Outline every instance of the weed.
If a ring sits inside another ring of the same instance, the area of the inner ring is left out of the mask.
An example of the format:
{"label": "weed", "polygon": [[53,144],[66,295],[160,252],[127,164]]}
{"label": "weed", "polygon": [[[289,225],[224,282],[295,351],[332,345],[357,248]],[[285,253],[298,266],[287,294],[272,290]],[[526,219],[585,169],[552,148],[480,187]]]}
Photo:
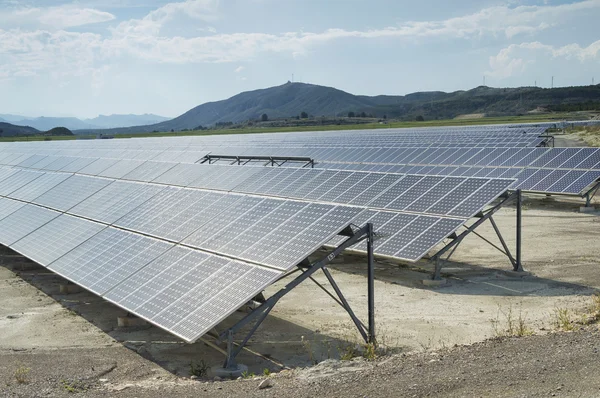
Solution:
{"label": "weed", "polygon": [[250,372],[250,374],[248,371],[244,371],[243,373],[242,371],[241,377],[245,379],[254,378],[255,376],[255,374]]}
{"label": "weed", "polygon": [[374,343],[368,343],[364,345],[363,357],[367,360],[371,361],[376,359],[377,355],[377,349]]}
{"label": "weed", "polygon": [[[493,330],[495,337],[519,337],[528,336],[533,334],[533,330],[528,327],[526,318],[523,314],[521,308],[516,318],[513,312],[512,304],[506,312],[502,311],[499,306],[496,318],[491,320]],[[502,313],[504,320],[504,324],[502,323],[500,317]]]}
{"label": "weed", "polygon": [[15,380],[16,378],[17,383],[22,384],[27,383],[27,377],[31,369],[21,365],[16,370],[14,374]]}
{"label": "weed", "polygon": [[267,377],[271,375],[271,371],[267,368],[266,368],[264,369],[263,370],[263,375]]}
{"label": "weed", "polygon": [[196,363],[195,364],[192,360],[190,363],[189,368],[189,372],[190,376],[193,376],[202,377],[206,376],[209,368],[209,367],[201,358],[200,362]]}
{"label": "weed", "polygon": [[62,386],[67,392],[72,393],[76,393],[83,392],[87,390],[86,386],[79,382],[72,382],[63,379],[61,382]]}
{"label": "weed", "polygon": [[319,363],[315,360],[313,351],[311,341],[307,339],[306,340],[304,336],[301,336],[301,343],[307,352],[309,356],[309,360],[311,364],[316,364]]}
{"label": "weed", "polygon": [[566,331],[570,331],[574,328],[570,313],[568,309],[564,308],[556,308],[554,314],[554,323],[557,329]]}
{"label": "weed", "polygon": [[354,344],[348,343],[350,344],[347,344],[341,349],[340,354],[340,359],[344,361],[348,361],[358,356],[359,355],[356,349],[356,345]]}

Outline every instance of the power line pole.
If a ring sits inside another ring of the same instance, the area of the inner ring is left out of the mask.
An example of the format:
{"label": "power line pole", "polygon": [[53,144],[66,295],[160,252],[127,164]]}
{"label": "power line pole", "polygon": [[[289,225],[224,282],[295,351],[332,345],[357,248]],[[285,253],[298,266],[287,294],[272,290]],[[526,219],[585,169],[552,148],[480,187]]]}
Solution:
{"label": "power line pole", "polygon": [[554,76],[552,76],[551,83],[551,88],[553,88]]}

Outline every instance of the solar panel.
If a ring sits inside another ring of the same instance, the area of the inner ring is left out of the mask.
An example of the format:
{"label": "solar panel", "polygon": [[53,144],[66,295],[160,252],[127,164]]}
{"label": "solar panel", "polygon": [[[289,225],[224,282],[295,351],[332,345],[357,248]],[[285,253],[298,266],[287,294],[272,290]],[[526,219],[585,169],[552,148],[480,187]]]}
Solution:
{"label": "solar panel", "polygon": [[68,215],[60,215],[52,220],[11,245],[13,249],[32,259],[42,265],[46,266],[59,257],[65,254],[104,228],[104,225],[92,222]]}
{"label": "solar panel", "polygon": [[58,210],[65,211],[75,206],[112,182],[112,180],[101,179],[77,175],[73,175],[33,200],[33,202]]}
{"label": "solar panel", "polygon": [[36,230],[48,222],[60,215],[60,213],[28,204],[26,204],[9,215],[0,221],[0,242],[5,246],[10,246],[17,241]]}
{"label": "solar panel", "polygon": [[70,174],[62,173],[45,173],[35,180],[35,183],[29,183],[9,194],[12,198],[30,202],[36,198],[70,177]]}

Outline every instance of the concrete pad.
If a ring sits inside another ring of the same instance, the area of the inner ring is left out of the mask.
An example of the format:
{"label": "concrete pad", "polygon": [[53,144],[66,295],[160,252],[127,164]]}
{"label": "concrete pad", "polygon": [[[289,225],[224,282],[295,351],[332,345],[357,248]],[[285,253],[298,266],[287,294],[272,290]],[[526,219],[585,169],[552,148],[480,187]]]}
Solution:
{"label": "concrete pad", "polygon": [[144,320],[144,319],[133,316],[119,316],[117,317],[118,327],[134,327],[145,326],[149,324]]}
{"label": "concrete pad", "polygon": [[422,284],[425,286],[430,287],[439,287],[449,285],[449,283],[446,279],[442,278],[437,280],[431,279],[426,279],[422,280]]}
{"label": "concrete pad", "polygon": [[59,285],[59,290],[61,294],[73,294],[82,292],[84,290],[78,285],[70,283],[69,283],[67,284],[63,284]]}
{"label": "concrete pad", "polygon": [[227,378],[237,379],[237,378],[242,376],[242,374],[248,372],[248,367],[242,364],[238,364],[235,369],[227,369],[220,367],[215,367],[211,369],[213,375],[224,379]]}
{"label": "concrete pad", "polygon": [[527,271],[521,271],[507,270],[502,272],[507,276],[514,277],[523,277],[532,276],[532,273]]}
{"label": "concrete pad", "polygon": [[579,212],[582,213],[592,213],[596,212],[596,211],[595,207],[591,206],[582,206],[579,208]]}

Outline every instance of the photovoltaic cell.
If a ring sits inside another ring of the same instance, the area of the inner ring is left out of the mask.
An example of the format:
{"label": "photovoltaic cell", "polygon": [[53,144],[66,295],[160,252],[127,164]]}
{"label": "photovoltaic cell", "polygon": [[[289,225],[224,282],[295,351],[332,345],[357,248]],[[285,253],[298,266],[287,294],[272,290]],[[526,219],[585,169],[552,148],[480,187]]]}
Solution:
{"label": "photovoltaic cell", "polygon": [[0,221],[0,242],[5,246],[10,246],[17,241],[41,227],[43,225],[60,215],[60,213],[50,210],[29,204],[26,204]]}

